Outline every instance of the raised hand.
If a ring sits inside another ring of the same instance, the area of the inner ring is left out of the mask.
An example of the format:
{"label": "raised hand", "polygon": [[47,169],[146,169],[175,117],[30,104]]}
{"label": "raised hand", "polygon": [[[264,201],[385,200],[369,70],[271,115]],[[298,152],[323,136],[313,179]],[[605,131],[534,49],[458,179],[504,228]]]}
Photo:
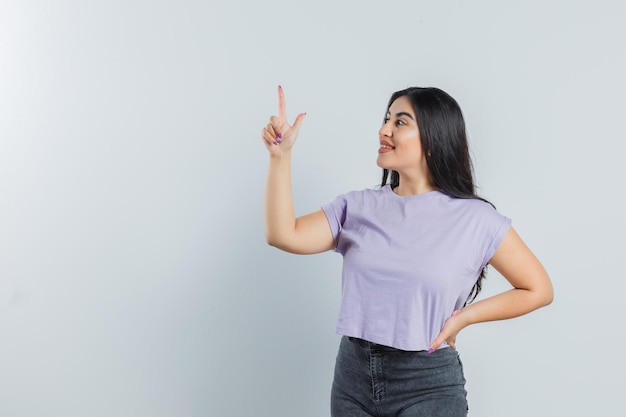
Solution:
{"label": "raised hand", "polygon": [[298,135],[302,121],[307,113],[298,114],[292,126],[287,122],[286,115],[286,106],[284,92],[280,85],[278,88],[278,100],[279,102],[278,115],[270,117],[269,123],[264,128],[262,132],[262,137],[267,148],[271,155],[278,155],[290,151],[294,144]]}

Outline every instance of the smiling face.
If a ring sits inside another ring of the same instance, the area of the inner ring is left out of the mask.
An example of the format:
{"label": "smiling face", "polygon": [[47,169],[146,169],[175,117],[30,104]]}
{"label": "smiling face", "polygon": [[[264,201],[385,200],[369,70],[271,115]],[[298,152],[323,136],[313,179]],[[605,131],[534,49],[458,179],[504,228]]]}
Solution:
{"label": "smiling face", "polygon": [[429,176],[425,156],[422,149],[420,134],[414,109],[409,99],[405,96],[401,96],[392,103],[387,114],[385,123],[379,131],[380,146],[378,152],[377,165],[382,168],[397,171],[401,177],[406,176],[413,178]]}

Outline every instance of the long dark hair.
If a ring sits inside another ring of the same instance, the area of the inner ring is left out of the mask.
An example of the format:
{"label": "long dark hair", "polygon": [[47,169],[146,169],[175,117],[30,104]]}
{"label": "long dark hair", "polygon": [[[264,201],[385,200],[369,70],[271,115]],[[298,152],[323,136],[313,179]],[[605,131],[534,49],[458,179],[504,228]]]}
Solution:
{"label": "long dark hair", "polygon": [[[474,182],[472,162],[470,157],[464,119],[459,105],[452,97],[442,90],[435,88],[426,88],[412,87],[393,93],[389,101],[387,111],[395,100],[403,96],[409,99],[415,112],[423,150],[428,168],[435,186],[442,192],[454,198],[479,199],[490,203],[476,194],[476,188]],[[400,180],[398,172],[391,170],[383,169],[381,186],[388,184],[393,188],[398,187]],[[486,273],[484,266],[466,301],[466,305],[472,302],[480,292]]]}

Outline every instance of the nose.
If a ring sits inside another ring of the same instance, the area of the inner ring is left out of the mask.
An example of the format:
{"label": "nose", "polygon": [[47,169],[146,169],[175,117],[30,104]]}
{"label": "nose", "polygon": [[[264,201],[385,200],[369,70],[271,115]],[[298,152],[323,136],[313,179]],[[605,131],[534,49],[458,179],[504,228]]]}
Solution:
{"label": "nose", "polygon": [[383,125],[379,130],[379,136],[384,137],[382,136],[389,137],[391,136],[391,133],[390,122],[388,122],[384,124]]}

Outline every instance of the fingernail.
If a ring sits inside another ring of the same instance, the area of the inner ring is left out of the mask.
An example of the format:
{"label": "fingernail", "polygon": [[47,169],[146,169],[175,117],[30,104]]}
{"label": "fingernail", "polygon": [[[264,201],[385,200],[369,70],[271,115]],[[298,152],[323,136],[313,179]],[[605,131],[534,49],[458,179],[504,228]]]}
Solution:
{"label": "fingernail", "polygon": [[274,146],[275,145],[278,145],[278,142],[277,141],[273,141]]}
{"label": "fingernail", "polygon": [[432,354],[434,351],[433,347],[432,349],[431,347],[428,351],[428,354]]}
{"label": "fingernail", "polygon": [[279,144],[283,142],[279,139],[278,139],[275,141],[279,143]]}
{"label": "fingernail", "polygon": [[277,133],[278,138],[282,139],[282,133],[280,132]]}

